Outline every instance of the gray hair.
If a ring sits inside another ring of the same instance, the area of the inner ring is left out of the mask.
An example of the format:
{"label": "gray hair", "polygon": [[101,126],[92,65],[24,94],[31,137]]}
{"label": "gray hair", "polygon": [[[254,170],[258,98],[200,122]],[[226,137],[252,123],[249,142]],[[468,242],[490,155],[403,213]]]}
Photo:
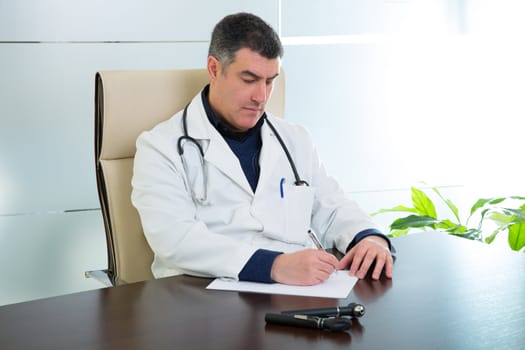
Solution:
{"label": "gray hair", "polygon": [[233,62],[237,51],[243,48],[247,48],[269,59],[282,58],[284,51],[281,42],[277,33],[264,21],[260,18],[250,13],[239,13],[225,16],[221,21],[217,23],[212,33],[208,55],[216,58],[221,64],[225,68]]}

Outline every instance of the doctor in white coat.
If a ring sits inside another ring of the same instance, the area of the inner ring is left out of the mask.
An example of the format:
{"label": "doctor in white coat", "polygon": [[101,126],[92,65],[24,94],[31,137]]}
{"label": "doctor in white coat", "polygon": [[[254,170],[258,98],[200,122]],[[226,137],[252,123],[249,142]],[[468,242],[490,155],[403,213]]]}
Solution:
{"label": "doctor in white coat", "polygon": [[[304,285],[317,284],[327,279],[334,269],[349,269],[351,274],[363,278],[372,265],[372,277],[377,280],[383,270],[388,279],[392,276],[392,259],[389,241],[367,215],[352,201],[347,198],[335,180],[327,175],[306,129],[269,115],[264,109],[272,90],[274,80],[278,79],[282,46],[276,33],[261,19],[251,14],[241,13],[225,17],[214,29],[207,62],[210,84],[189,103],[186,109],[138,137],[134,167],[132,201],[139,213],[146,238],[155,254],[152,270],[155,277],[161,277],[179,274]],[[308,233],[310,229],[317,233],[325,247],[335,248],[346,255],[339,261],[333,255],[314,247]],[[298,180],[309,185],[296,185]]]}

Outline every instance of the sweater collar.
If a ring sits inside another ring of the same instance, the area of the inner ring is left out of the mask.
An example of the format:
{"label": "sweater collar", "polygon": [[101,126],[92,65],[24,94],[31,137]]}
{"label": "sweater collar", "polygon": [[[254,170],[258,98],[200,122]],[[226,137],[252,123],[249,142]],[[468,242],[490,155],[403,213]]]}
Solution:
{"label": "sweater collar", "polygon": [[208,99],[209,91],[209,83],[202,91],[201,95],[204,108],[209,121],[217,130],[223,137],[235,140],[240,142],[244,142],[247,138],[254,134],[259,132],[266,116],[266,114],[264,113],[254,127],[246,131],[240,132],[235,131],[221,119],[216,115],[212,109]]}

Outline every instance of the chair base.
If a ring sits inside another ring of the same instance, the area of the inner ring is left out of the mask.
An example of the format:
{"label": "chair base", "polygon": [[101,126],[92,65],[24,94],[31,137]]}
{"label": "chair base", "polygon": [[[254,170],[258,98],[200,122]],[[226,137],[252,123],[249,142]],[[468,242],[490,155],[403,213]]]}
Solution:
{"label": "chair base", "polygon": [[86,271],[85,273],[85,277],[88,278],[92,278],[103,284],[106,287],[112,287],[113,285],[108,275],[108,270],[95,270],[91,271]]}

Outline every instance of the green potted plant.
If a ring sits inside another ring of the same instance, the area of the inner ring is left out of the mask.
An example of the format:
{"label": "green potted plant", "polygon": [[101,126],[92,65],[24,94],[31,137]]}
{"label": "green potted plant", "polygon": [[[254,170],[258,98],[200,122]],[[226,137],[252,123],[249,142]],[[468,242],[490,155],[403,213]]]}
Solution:
{"label": "green potted plant", "polygon": [[501,232],[506,232],[509,247],[516,251],[525,251],[525,197],[517,196],[478,199],[471,208],[466,221],[461,220],[458,208],[451,200],[444,197],[436,187],[429,187],[425,190],[434,192],[450,211],[452,218],[445,218],[438,215],[435,204],[427,194],[423,188],[411,187],[411,194],[412,206],[399,205],[392,208],[381,209],[371,215],[376,215],[386,213],[400,213],[408,215],[397,218],[390,225],[389,237],[396,237],[406,235],[416,230],[425,230],[429,229],[491,244]]}

